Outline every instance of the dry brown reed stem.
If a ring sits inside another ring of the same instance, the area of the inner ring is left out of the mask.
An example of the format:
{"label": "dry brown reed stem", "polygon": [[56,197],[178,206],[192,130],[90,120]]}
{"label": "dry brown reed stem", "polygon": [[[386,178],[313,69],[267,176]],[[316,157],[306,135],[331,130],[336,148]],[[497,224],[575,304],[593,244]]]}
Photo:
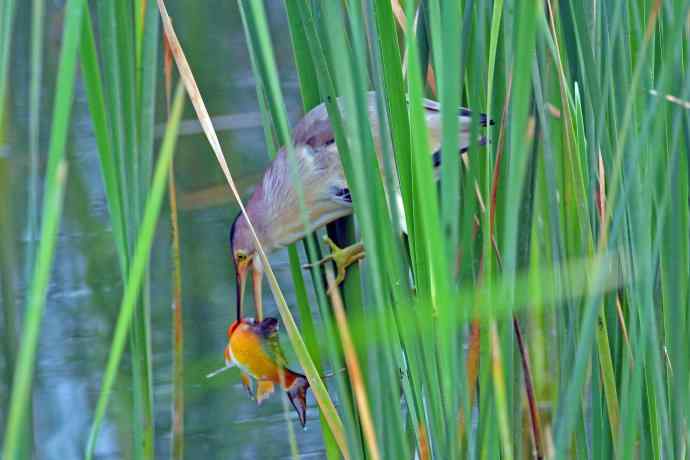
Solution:
{"label": "dry brown reed stem", "polygon": [[194,107],[197,116],[222,171],[236,201],[247,222],[259,256],[264,266],[266,276],[273,294],[284,325],[295,349],[296,354],[312,388],[314,396],[328,424],[342,454],[347,460],[350,456],[345,436],[344,427],[313,362],[310,358],[293,317],[278,283],[269,261],[258,237],[230,172],[212,122],[190,67],[175,32],[163,0],[157,0],[158,7],[162,21],[164,32],[168,39],[171,51],[188,95]]}
{"label": "dry brown reed stem", "polygon": [[333,309],[338,326],[339,334],[342,345],[347,369],[359,412],[365,439],[370,456],[374,460],[380,460],[381,456],[377,443],[373,420],[370,410],[364,381],[355,348],[349,328],[348,323],[339,289],[336,287],[331,267],[327,267],[325,271],[326,279]]}

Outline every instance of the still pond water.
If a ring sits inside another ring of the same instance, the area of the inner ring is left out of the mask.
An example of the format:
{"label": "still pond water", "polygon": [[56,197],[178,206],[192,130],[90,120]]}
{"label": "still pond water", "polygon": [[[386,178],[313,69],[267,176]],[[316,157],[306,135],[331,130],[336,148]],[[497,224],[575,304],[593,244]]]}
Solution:
{"label": "still pond water", "polygon": [[[68,152],[70,170],[63,217],[39,345],[33,402],[36,458],[43,459],[76,459],[82,456],[110,344],[122,290],[97,155],[84,90],[78,82]],[[221,365],[226,327],[234,316],[234,280],[227,242],[229,226],[237,210],[188,103],[176,156],[175,171],[179,194],[185,340],[185,457],[190,459],[213,458],[288,458],[290,453],[281,399],[274,396],[259,407],[245,395],[236,370],[207,381],[204,374]],[[244,196],[248,196],[268,162],[248,54],[236,2],[221,0],[198,2],[168,0],[168,8],[212,117],[216,117],[221,143]],[[13,280],[14,302],[21,311],[25,303],[24,250],[34,236],[27,233],[28,121],[30,2],[19,2],[10,85],[9,148],[4,148],[10,175],[9,219],[13,235],[14,273],[5,275]],[[151,283],[156,433],[156,458],[169,458],[171,434],[171,277],[169,216],[164,205],[151,258]],[[129,458],[131,440],[129,363],[125,358],[98,443],[97,459]],[[47,2],[44,78],[42,96],[41,145],[43,173],[61,30],[63,1]],[[266,2],[284,91],[293,122],[300,115],[300,102],[283,2]],[[307,429],[302,432],[293,413],[289,416],[297,435],[299,451],[303,458],[320,458],[324,456],[316,406],[310,398]],[[290,304],[294,305],[286,252],[272,256],[276,273]],[[7,408],[7,354],[0,355],[0,408]],[[158,86],[158,120],[163,120],[162,79]],[[267,289],[264,298],[267,315],[276,311]],[[0,429],[4,430],[4,410],[0,410]],[[285,346],[288,358],[296,366],[289,347]],[[6,325],[0,322],[2,335]]]}

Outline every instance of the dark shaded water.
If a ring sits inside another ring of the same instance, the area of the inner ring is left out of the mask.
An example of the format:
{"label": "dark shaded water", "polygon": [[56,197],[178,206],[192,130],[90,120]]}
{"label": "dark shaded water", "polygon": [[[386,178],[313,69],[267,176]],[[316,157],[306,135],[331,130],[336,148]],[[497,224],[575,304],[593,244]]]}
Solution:
{"label": "dark shaded water", "polygon": [[[43,459],[81,458],[89,429],[122,292],[97,155],[84,93],[78,82],[68,155],[70,170],[64,213],[46,307],[35,374],[34,421],[36,457]],[[187,458],[282,458],[290,456],[287,429],[280,398],[273,396],[260,407],[245,394],[235,370],[206,381],[205,374],[221,365],[226,328],[233,316],[234,281],[227,244],[228,228],[238,209],[224,186],[222,175],[188,105],[174,168],[179,192],[185,340],[185,453]],[[269,160],[264,147],[253,78],[236,2],[215,0],[201,3],[169,0],[167,5],[211,115],[217,117],[220,139],[236,179],[246,197]],[[8,129],[9,145],[2,149],[9,174],[8,220],[13,236],[11,265],[3,267],[5,279],[10,279],[16,308],[24,309],[26,284],[24,255],[27,243],[36,237],[27,233],[28,154],[29,2],[19,2],[11,73]],[[171,403],[171,274],[168,214],[165,205],[151,258],[151,293],[157,458],[166,458],[170,455]],[[98,444],[97,454],[100,459],[130,458],[131,436],[129,366],[125,358]],[[46,154],[57,57],[60,44],[62,2],[48,2],[41,126],[41,175]],[[268,2],[271,28],[288,107],[293,115],[299,114],[299,96],[290,49],[290,42],[282,2]],[[299,449],[304,458],[321,458],[323,454],[317,410],[310,398],[307,430],[302,432],[292,412],[289,416],[297,435]],[[285,252],[272,256],[277,276],[292,306],[293,297]],[[0,357],[0,408],[7,408],[7,349]],[[276,310],[267,290],[264,302],[269,315]],[[162,82],[159,82],[159,120],[163,120]],[[1,331],[5,336],[7,324],[3,322]]]}

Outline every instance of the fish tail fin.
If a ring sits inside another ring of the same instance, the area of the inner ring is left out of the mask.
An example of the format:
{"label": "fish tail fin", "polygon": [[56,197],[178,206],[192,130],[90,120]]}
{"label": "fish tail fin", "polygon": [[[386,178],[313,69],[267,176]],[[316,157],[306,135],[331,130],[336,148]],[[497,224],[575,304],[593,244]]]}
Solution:
{"label": "fish tail fin", "polygon": [[288,370],[286,374],[286,389],[289,399],[298,415],[299,420],[303,428],[306,423],[306,393],[310,385],[305,376]]}

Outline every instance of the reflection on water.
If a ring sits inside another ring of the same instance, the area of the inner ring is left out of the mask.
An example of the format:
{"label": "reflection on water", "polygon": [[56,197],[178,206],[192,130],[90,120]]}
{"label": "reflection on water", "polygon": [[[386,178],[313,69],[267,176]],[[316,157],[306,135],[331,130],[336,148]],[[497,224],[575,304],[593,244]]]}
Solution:
{"label": "reflection on water", "polygon": [[[78,458],[82,456],[122,292],[96,150],[83,88],[78,83],[68,156],[70,169],[64,214],[51,281],[38,353],[34,397],[34,418],[37,459]],[[175,169],[181,204],[180,222],[185,332],[185,452],[187,458],[282,458],[290,456],[281,398],[274,396],[260,406],[248,399],[235,369],[206,381],[205,374],[221,365],[226,327],[233,318],[234,282],[227,242],[228,227],[237,210],[223,186],[223,177],[203,136],[190,121],[179,141]],[[212,116],[219,117],[220,138],[233,172],[245,192],[250,190],[268,161],[258,120],[254,84],[236,3],[217,0],[202,3],[169,0],[167,5]],[[19,2],[14,45],[8,132],[10,139],[9,159],[15,267],[24,267],[23,255],[27,242],[35,237],[26,232],[28,90],[29,2]],[[170,454],[171,360],[171,318],[169,230],[165,205],[152,254],[151,284],[157,457],[164,458]],[[96,451],[100,459],[130,458],[131,439],[129,362],[125,358]],[[291,118],[299,114],[299,97],[290,50],[290,42],[282,2],[269,2],[270,23]],[[49,2],[45,54],[41,147],[44,160],[53,94],[62,6]],[[289,415],[296,432],[300,452],[306,459],[324,456],[317,411],[311,399],[306,432],[301,430],[293,412]],[[277,277],[292,302],[290,277],[285,253],[274,256]],[[23,308],[26,281],[23,268],[15,271],[16,306]],[[6,376],[0,382],[0,407],[6,407]],[[264,302],[268,315],[276,310],[267,291]],[[158,114],[163,114],[163,94],[159,94]],[[6,362],[0,357],[0,370],[6,374]],[[186,119],[193,120],[193,111],[187,106]]]}

